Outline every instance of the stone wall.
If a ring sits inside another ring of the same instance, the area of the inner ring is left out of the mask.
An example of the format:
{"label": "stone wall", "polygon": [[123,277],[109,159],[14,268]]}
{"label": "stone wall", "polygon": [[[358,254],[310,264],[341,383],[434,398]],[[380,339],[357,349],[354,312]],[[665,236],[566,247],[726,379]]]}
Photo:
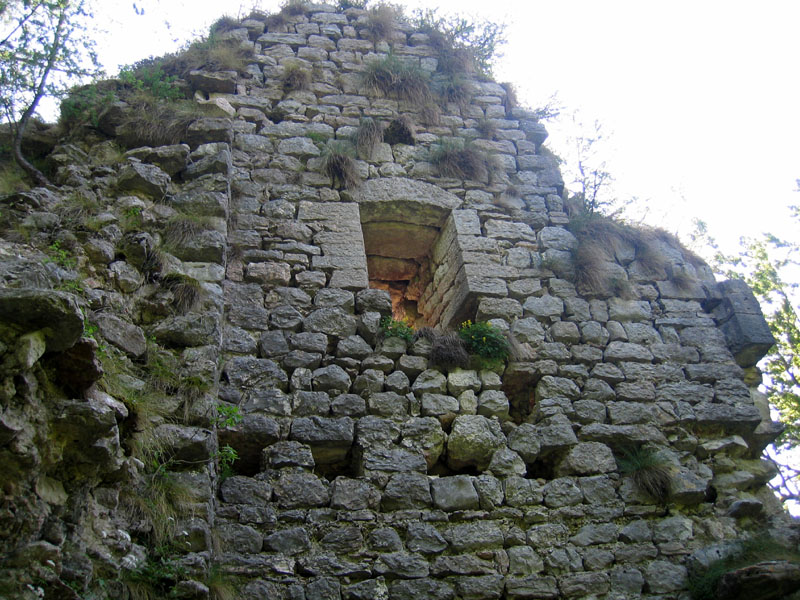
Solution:
{"label": "stone wall", "polygon": [[[279,22],[252,19],[224,34],[255,52],[245,72],[193,72],[188,83],[209,114],[194,121],[180,145],[133,148],[117,161],[114,113],[129,109],[117,104],[85,142],[62,141],[51,154],[59,187],[20,193],[3,199],[9,229],[2,242],[0,306],[3,364],[0,460],[6,469],[0,525],[8,597],[103,598],[129,597],[129,589],[187,598],[219,597],[231,585],[241,598],[333,599],[685,598],[688,572],[704,568],[736,540],[767,529],[788,538],[792,530],[765,484],[776,472],[759,456],[781,429],[771,422],[752,367],[771,342],[750,293],[734,283],[716,284],[710,270],[667,236],[652,233],[645,244],[619,238],[602,250],[588,279],[576,262],[583,239],[569,231],[557,164],[541,147],[547,133],[530,112],[510,106],[504,86],[470,75],[470,101],[442,104],[439,117],[430,119],[419,105],[364,90],[360,71],[389,52],[433,73],[439,56],[426,37],[399,21],[387,40],[373,41],[363,10],[311,5]],[[428,359],[432,343],[382,336],[379,321],[393,311],[389,293],[368,287],[377,258],[418,264],[410,282],[423,325],[456,329],[463,319],[487,320],[510,335],[522,352],[495,371],[435,367]],[[403,114],[415,122],[415,144],[381,144],[355,162],[361,185],[343,190],[324,173],[323,138],[348,139],[366,116],[387,124]],[[442,178],[430,160],[435,145],[461,137],[492,157],[482,180]],[[668,499],[658,502],[621,471],[616,460],[641,448],[666,468],[672,487]],[[308,89],[285,92],[280,77],[290,67],[311,73]],[[239,455],[225,473],[226,445]]]}

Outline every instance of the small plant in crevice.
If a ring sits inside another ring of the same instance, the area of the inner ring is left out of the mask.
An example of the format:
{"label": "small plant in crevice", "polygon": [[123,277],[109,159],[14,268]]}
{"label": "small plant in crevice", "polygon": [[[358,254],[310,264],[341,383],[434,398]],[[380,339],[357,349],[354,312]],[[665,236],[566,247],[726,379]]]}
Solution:
{"label": "small plant in crevice", "polygon": [[389,316],[385,316],[380,321],[380,326],[383,337],[397,337],[404,340],[409,344],[413,342],[414,338],[414,330],[407,320],[397,320]]}
{"label": "small plant in crevice", "polygon": [[230,577],[224,572],[218,564],[212,564],[205,578],[205,584],[209,589],[211,600],[236,600],[237,596],[237,589]]}
{"label": "small plant in crevice", "polygon": [[509,343],[505,335],[501,330],[487,322],[474,322],[467,320],[461,324],[458,334],[469,353],[492,363],[502,362],[509,356],[510,348]]}
{"label": "small plant in crevice", "polygon": [[161,278],[160,282],[161,286],[172,294],[172,306],[179,314],[184,314],[192,310],[196,304],[200,296],[201,286],[199,281],[187,275],[178,273],[169,273]]}
{"label": "small plant in crevice", "polygon": [[485,153],[469,144],[465,144],[452,140],[445,140],[439,144],[432,147],[430,153],[430,161],[435,167],[439,176],[458,179],[468,179],[476,181],[487,181],[490,170],[489,160]]}
{"label": "small plant in crevice", "polygon": [[327,145],[323,148],[322,157],[322,169],[324,174],[331,178],[332,186],[347,189],[354,189],[360,182],[357,169],[354,158],[355,151],[351,144],[341,141],[329,141]]}
{"label": "small plant in crevice", "polygon": [[622,450],[617,462],[619,472],[624,476],[630,477],[638,489],[643,493],[664,506],[670,497],[672,489],[672,469],[670,463],[656,451],[647,447],[633,447]]}
{"label": "small plant in crevice", "polygon": [[358,127],[353,137],[353,142],[360,156],[365,159],[369,159],[377,146],[383,139],[383,133],[384,129],[381,123],[371,118],[362,118]]}
{"label": "small plant in crevice", "polygon": [[144,564],[136,569],[124,572],[123,580],[133,600],[154,600],[175,597],[175,587],[179,581],[185,578],[187,574],[185,569],[166,545],[156,549],[154,555],[149,557]]}
{"label": "small plant in crevice", "polygon": [[395,55],[389,54],[385,58],[369,61],[361,75],[362,83],[368,90],[378,91],[389,97],[410,102],[417,105],[424,105],[431,101],[430,75],[415,64],[398,59]]}
{"label": "small plant in crevice", "polygon": [[289,64],[284,67],[283,72],[280,77],[282,85],[283,91],[287,93],[294,91],[307,90],[311,82],[311,72],[296,64]]}
{"label": "small plant in crevice", "polygon": [[182,246],[195,239],[204,231],[211,229],[211,220],[207,217],[197,216],[185,214],[177,214],[169,219],[164,228],[164,241],[167,248],[172,249]]}
{"label": "small plant in crevice", "polygon": [[46,248],[48,256],[43,262],[52,262],[64,269],[74,269],[77,264],[77,260],[69,250],[63,248],[60,241],[56,240]]}
{"label": "small plant in crevice", "polygon": [[497,134],[497,128],[494,122],[490,119],[483,118],[477,121],[475,125],[475,129],[480,133],[481,137],[489,140],[493,140]]}
{"label": "small plant in crevice", "polygon": [[391,121],[385,129],[383,133],[383,140],[390,145],[398,144],[415,145],[415,126],[413,120],[407,115],[401,115]]}

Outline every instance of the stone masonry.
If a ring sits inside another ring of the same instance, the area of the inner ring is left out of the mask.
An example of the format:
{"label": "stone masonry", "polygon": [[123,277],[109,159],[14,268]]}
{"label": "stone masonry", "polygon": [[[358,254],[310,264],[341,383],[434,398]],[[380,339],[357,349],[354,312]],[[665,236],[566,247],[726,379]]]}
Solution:
{"label": "stone masonry", "polygon": [[[427,37],[401,20],[384,39],[373,41],[366,11],[311,4],[278,23],[249,18],[222,36],[253,50],[246,72],[194,71],[186,83],[203,109],[179,145],[128,148],[121,160],[113,159],[117,131],[107,114],[91,144],[62,140],[52,153],[58,187],[19,193],[0,200],[29,239],[0,239],[0,376],[0,463],[5,473],[0,511],[0,565],[25,584],[7,597],[35,598],[37,587],[53,598],[127,598],[150,564],[175,569],[146,581],[163,597],[210,598],[221,578],[243,599],[330,600],[454,600],[556,598],[687,598],[687,579],[748,534],[768,530],[787,540],[795,528],[765,485],[776,473],[761,451],[780,433],[759,391],[755,364],[772,343],[754,297],[740,282],[716,283],[710,269],[667,238],[657,238],[662,269],[647,269],[641,248],[622,242],[603,259],[615,290],[584,289],[574,267],[579,239],[570,232],[559,166],[542,145],[548,133],[529,110],[512,106],[504,86],[469,75],[469,101],[444,103],[433,119],[419,105],[365,90],[360,74],[369,63],[391,55],[434,74],[440,54]],[[421,325],[454,330],[466,319],[491,322],[527,351],[496,370],[446,369],[430,364],[431,342],[382,336],[379,320],[393,313],[391,294],[369,283],[403,271]],[[415,124],[413,144],[383,142],[354,162],[361,183],[349,190],[334,184],[324,170],[324,139],[348,140],[366,117],[387,125],[404,115]],[[490,172],[479,180],[441,177],[430,159],[437,145],[460,138],[489,156]],[[669,500],[657,502],[620,471],[617,460],[638,447],[658,456],[672,479]],[[156,520],[147,509],[159,480],[185,492],[166,496],[168,552],[155,549]],[[76,228],[62,208],[76,195],[93,200],[93,228]],[[281,77],[290,67],[311,73],[308,88],[285,92]],[[181,215],[203,220],[200,232],[169,238]],[[196,281],[196,299],[181,305],[175,281]],[[44,259],[53,238],[75,261]],[[239,458],[223,470],[225,446]]]}

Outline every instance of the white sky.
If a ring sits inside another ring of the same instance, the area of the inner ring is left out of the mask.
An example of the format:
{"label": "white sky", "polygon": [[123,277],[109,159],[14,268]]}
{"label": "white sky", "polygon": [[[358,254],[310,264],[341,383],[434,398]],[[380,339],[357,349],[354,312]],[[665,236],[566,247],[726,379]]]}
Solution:
{"label": "white sky", "polygon": [[[507,23],[507,44],[495,70],[498,81],[513,81],[522,102],[532,107],[543,105],[554,92],[569,111],[578,109],[584,122],[600,121],[609,139],[603,153],[620,195],[649,199],[650,211],[646,221],[685,235],[692,229],[692,217],[707,220],[711,233],[731,252],[740,236],[769,232],[797,240],[796,223],[789,222],[787,205],[800,203],[800,194],[795,193],[795,179],[800,178],[800,83],[796,69],[800,46],[800,3],[793,0],[766,0],[748,2],[737,0],[671,0],[667,2],[644,2],[640,0],[440,0],[435,4],[443,15],[456,13]],[[256,2],[235,0],[225,4],[208,0],[136,0],[146,15],[136,16],[132,0],[97,0],[96,22],[108,31],[100,36],[99,53],[110,74],[120,65],[173,50],[184,40],[205,30],[221,14],[247,13]],[[569,117],[550,123],[550,147],[565,155]],[[417,0],[400,1],[408,10],[435,5]],[[280,3],[275,0],[259,3],[263,10],[276,11]]]}

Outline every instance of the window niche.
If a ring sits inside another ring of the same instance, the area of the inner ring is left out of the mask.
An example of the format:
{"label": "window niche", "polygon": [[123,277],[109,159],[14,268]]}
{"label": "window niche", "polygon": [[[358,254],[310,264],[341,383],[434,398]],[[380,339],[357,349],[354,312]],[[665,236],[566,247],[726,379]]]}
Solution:
{"label": "window niche", "polygon": [[352,193],[353,199],[358,202],[366,255],[370,287],[388,291],[391,297],[394,319],[407,319],[416,327],[439,325],[442,312],[441,307],[449,289],[454,286],[460,258],[453,230],[451,214],[462,203],[458,197],[431,184],[404,178],[381,178],[366,181]]}

